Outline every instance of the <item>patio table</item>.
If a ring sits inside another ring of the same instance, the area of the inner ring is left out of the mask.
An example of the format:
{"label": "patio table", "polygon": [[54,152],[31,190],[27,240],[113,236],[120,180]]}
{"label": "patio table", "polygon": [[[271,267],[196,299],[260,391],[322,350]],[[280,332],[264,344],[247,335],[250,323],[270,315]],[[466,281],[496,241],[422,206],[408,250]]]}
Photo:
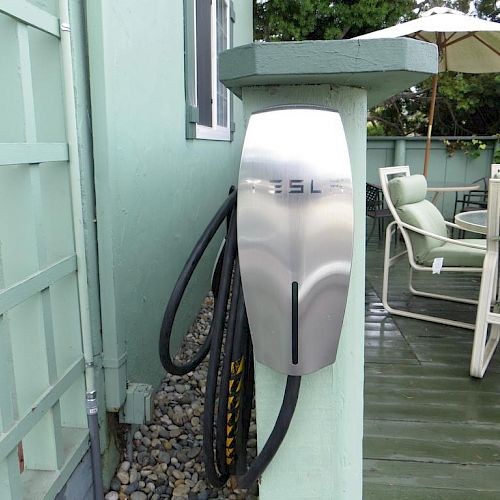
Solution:
{"label": "patio table", "polygon": [[[468,192],[478,190],[482,187],[478,183],[471,184],[459,183],[441,182],[433,183],[427,186],[427,191],[434,193],[431,201],[435,206],[441,195],[452,192],[456,193],[461,192]],[[373,185],[380,189],[381,189],[381,185],[378,183],[370,183]]]}
{"label": "patio table", "polygon": [[464,230],[476,233],[482,234],[486,234],[487,224],[487,210],[479,210],[477,211],[473,211],[463,212],[455,215],[455,224]]}

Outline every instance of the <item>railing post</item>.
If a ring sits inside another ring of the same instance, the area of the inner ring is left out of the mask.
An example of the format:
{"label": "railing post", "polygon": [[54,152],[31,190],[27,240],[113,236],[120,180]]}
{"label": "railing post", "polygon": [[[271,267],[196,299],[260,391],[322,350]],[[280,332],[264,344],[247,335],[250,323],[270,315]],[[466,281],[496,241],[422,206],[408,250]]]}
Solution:
{"label": "railing post", "polygon": [[393,166],[401,166],[406,165],[406,139],[397,139],[394,144],[394,153]]}

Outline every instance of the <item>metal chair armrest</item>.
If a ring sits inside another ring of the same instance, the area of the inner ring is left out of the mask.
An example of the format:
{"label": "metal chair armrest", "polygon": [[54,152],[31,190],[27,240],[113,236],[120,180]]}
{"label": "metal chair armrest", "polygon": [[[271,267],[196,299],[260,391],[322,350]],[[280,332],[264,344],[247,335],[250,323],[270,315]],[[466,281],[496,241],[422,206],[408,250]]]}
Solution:
{"label": "metal chair armrest", "polygon": [[430,237],[437,240],[475,249],[485,250],[484,246],[472,244],[473,243],[466,243],[462,241],[453,239],[435,234],[410,225],[401,221],[400,223],[404,228],[419,234]]}

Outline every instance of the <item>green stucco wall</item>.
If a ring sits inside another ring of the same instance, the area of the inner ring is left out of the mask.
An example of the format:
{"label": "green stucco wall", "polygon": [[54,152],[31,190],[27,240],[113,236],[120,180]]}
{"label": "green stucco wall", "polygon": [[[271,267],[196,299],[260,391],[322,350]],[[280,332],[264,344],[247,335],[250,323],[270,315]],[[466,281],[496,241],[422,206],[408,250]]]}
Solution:
{"label": "green stucco wall", "polygon": [[[242,104],[234,99],[234,119],[236,126],[233,142],[185,139],[184,30],[182,1],[149,0],[147,4],[133,0],[108,0],[104,2],[87,1],[88,19],[97,216],[104,358],[108,409],[118,407],[123,401],[125,379],[157,385],[163,373],[158,356],[158,337],[163,311],[171,290],[189,252],[210,218],[225,197],[230,184],[236,181],[243,135]],[[252,38],[252,1],[235,0],[234,45],[249,43]],[[188,298],[187,309],[195,313],[206,290],[212,263],[207,262]]]}

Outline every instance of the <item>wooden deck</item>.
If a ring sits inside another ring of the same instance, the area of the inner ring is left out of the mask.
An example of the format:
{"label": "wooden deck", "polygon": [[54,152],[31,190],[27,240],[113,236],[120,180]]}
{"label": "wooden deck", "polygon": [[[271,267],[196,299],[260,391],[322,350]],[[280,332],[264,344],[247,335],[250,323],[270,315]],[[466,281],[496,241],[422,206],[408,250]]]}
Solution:
{"label": "wooden deck", "polygon": [[[365,357],[364,500],[494,500],[500,500],[500,352],[496,352],[483,380],[471,379],[468,374],[472,339],[471,331],[388,315],[380,301],[383,263],[383,245],[374,233],[367,247]],[[474,321],[474,307],[433,300],[411,298],[407,290],[407,264],[403,261],[397,268],[397,273],[391,287],[391,296],[402,306],[410,303],[415,307],[442,313],[470,322]],[[434,289],[451,286],[454,291],[470,295],[477,293],[478,278],[451,278],[427,275],[422,281]]]}

